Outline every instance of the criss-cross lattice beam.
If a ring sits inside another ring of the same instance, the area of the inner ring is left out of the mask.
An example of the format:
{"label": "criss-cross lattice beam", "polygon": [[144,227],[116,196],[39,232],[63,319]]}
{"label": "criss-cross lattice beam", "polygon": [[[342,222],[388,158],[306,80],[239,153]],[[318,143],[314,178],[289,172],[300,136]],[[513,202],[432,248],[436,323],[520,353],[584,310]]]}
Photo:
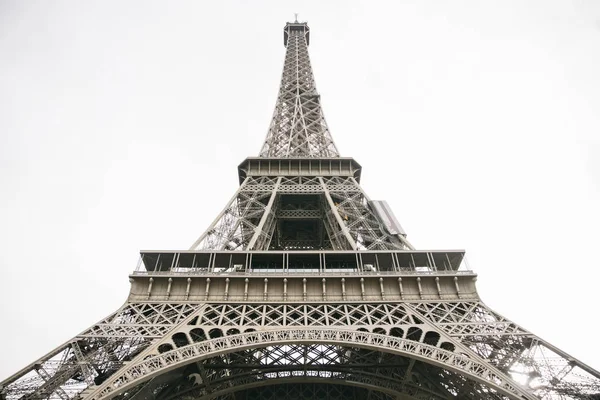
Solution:
{"label": "criss-cross lattice beam", "polygon": [[303,157],[340,157],[331,135],[323,114],[319,95],[316,90],[313,73],[308,52],[308,45],[309,29],[306,23],[288,23],[285,28],[286,45],[287,49],[279,93],[272,121],[265,141],[260,153],[260,157],[294,158]]}
{"label": "criss-cross lattice beam", "polygon": [[267,230],[273,224],[266,224],[265,214],[270,219],[274,219],[272,205],[272,200],[281,178],[259,177],[255,178],[247,177],[223,210],[209,227],[192,246],[190,250],[204,249],[227,250],[244,250],[249,248],[250,243],[254,243],[261,238],[260,243],[270,243],[270,236],[266,236]]}
{"label": "criss-cross lattice beam", "polygon": [[517,381],[534,389],[539,398],[593,398],[592,395],[600,396],[600,373],[570,356],[492,310],[480,301],[470,302],[427,302],[412,304],[407,304],[407,308],[420,315],[471,349],[488,363],[511,376]]}
{"label": "criss-cross lattice beam", "polygon": [[407,339],[365,332],[314,328],[302,328],[302,329],[250,332],[187,344],[172,350],[157,354],[147,353],[136,362],[124,366],[118,375],[114,375],[90,394],[88,398],[92,400],[107,399],[124,392],[166,371],[185,366],[191,363],[211,358],[215,355],[232,353],[234,348],[238,351],[273,346],[320,343],[355,347],[386,352],[417,359],[452,371],[479,382],[496,391],[512,398],[533,399],[535,398],[505,376],[480,361],[463,354]]}
{"label": "criss-cross lattice beam", "polygon": [[[273,346],[254,350],[237,352],[215,357],[199,363],[205,371],[216,371],[206,379],[202,379],[192,366],[186,368],[183,377],[177,384],[179,388],[175,393],[165,391],[158,387],[155,393],[156,400],[173,400],[181,398],[198,398],[207,399],[222,393],[235,391],[239,393],[250,388],[271,385],[280,385],[284,382],[293,383],[306,383],[311,381],[333,385],[341,383],[357,387],[365,386],[377,391],[384,391],[396,398],[401,393],[405,395],[401,398],[436,400],[450,400],[453,388],[452,384],[444,386],[437,382],[429,382],[425,376],[441,374],[442,369],[419,363],[419,367],[409,372],[407,368],[411,360],[404,357],[368,350],[330,345],[312,344],[314,345],[295,345]],[[116,398],[116,400],[133,399],[127,394]],[[466,389],[453,392],[466,395]],[[404,384],[403,380],[408,372],[408,383]],[[483,391],[483,386],[473,385]],[[489,399],[498,399],[491,395]]]}
{"label": "criss-cross lattice beam", "polygon": [[42,357],[4,381],[0,387],[0,398],[10,400],[22,399],[26,400],[45,399],[70,399],[82,392],[91,384],[101,382],[121,367],[123,363],[132,359],[156,339],[162,337],[170,330],[201,306],[195,304],[143,303],[127,303],[116,312],[107,317],[48,354]]}
{"label": "criss-cross lattice beam", "polygon": [[326,177],[282,176],[276,177],[248,176],[224,209],[206,231],[192,246],[190,250],[206,249],[215,250],[272,250],[271,244],[278,220],[287,219],[310,219],[311,215],[307,213],[292,215],[294,211],[278,209],[278,200],[282,195],[318,195],[321,199],[317,209],[311,211],[322,221],[327,237],[328,248],[335,250],[405,250],[413,248],[400,235],[391,235],[378,219],[368,203],[368,198],[356,180],[351,177]]}

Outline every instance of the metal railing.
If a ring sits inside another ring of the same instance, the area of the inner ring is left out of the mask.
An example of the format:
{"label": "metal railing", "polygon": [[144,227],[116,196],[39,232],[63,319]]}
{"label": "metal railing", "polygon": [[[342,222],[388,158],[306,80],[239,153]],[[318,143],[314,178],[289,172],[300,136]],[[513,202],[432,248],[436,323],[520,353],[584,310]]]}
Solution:
{"label": "metal railing", "polygon": [[243,271],[223,272],[194,269],[186,269],[184,270],[156,271],[145,271],[141,270],[135,271],[130,275],[137,276],[188,276],[192,275],[203,276],[229,276],[233,277],[270,276],[317,276],[321,277],[334,276],[342,276],[346,277],[357,276],[429,276],[443,275],[445,276],[458,275],[476,275],[474,271],[465,269],[455,271],[447,270],[437,270],[421,271],[411,270],[389,271],[364,271],[342,272],[329,271],[313,272],[309,272],[297,270],[293,271],[275,270],[270,271],[266,270],[256,271],[251,270]]}

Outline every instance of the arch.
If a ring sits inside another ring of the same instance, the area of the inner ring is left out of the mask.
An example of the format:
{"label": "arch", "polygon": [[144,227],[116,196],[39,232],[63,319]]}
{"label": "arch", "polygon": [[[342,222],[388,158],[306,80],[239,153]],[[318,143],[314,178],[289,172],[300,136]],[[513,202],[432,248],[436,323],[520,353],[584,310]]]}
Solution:
{"label": "arch", "polygon": [[373,329],[373,333],[385,335],[387,334],[386,330],[380,327],[377,327]]}
{"label": "arch", "polygon": [[530,394],[512,383],[511,379],[500,372],[491,369],[488,365],[464,354],[452,352],[430,345],[406,339],[370,333],[347,330],[336,330],[318,327],[310,327],[301,329],[284,329],[246,333],[232,336],[227,336],[195,343],[160,354],[153,357],[128,364],[118,373],[109,378],[93,392],[88,395],[90,400],[103,400],[118,395],[131,388],[150,379],[188,364],[221,355],[243,350],[262,348],[274,345],[301,344],[337,344],[402,355],[456,372],[467,378],[480,382],[515,400],[533,398]]}
{"label": "arch", "polygon": [[390,330],[390,336],[401,338],[404,336],[404,330],[398,327],[392,327]]}
{"label": "arch", "polygon": [[231,329],[228,329],[226,333],[228,336],[235,335],[240,333],[239,329],[233,328],[229,328]]}
{"label": "arch", "polygon": [[178,332],[180,333],[177,333],[172,336],[172,340],[176,347],[180,348],[186,346],[190,344],[190,342],[186,334],[182,332]]}
{"label": "arch", "polygon": [[224,336],[222,330],[218,328],[214,328],[209,331],[209,337],[212,339],[220,338]]}
{"label": "arch", "polygon": [[193,342],[199,342],[203,341],[207,339],[206,335],[203,329],[199,328],[195,328],[191,330],[190,330],[189,334]]}
{"label": "arch", "polygon": [[407,331],[406,339],[419,342],[421,339],[423,333],[421,329],[417,327],[410,327]]}
{"label": "arch", "polygon": [[[264,379],[253,382],[243,382],[240,384],[230,384],[224,389],[217,390],[208,394],[202,394],[202,396],[191,396],[196,398],[201,397],[207,400],[214,399],[227,394],[244,391],[251,389],[269,386],[273,386],[300,383],[306,384],[319,383],[332,385],[356,387],[379,392],[389,395],[393,398],[397,398],[397,392],[387,386],[383,383],[377,385],[378,381],[371,376],[365,377],[359,381],[348,380],[340,379],[322,378],[314,376],[306,377],[292,377],[273,379]],[[402,400],[418,400],[424,398],[418,395],[429,394],[423,390],[423,393],[417,391],[414,395],[403,394]],[[193,389],[188,392],[193,392]]]}
{"label": "arch", "polygon": [[455,350],[455,345],[449,342],[443,342],[440,344],[440,348],[441,348],[448,351],[454,352]]}
{"label": "arch", "polygon": [[167,343],[164,343],[159,346],[158,347],[158,352],[160,353],[164,353],[173,350],[173,346],[171,344]]}
{"label": "arch", "polygon": [[440,339],[440,334],[436,332],[432,331],[427,331],[429,332],[426,332],[424,337],[422,342],[436,347]]}
{"label": "arch", "polygon": [[[439,399],[447,397],[448,393],[433,394],[431,388],[414,386],[409,381],[407,390],[407,382],[396,375],[397,371],[391,367],[387,374],[382,372],[375,362],[372,366],[377,372],[369,371],[370,368],[352,368],[351,372],[344,367],[352,358],[347,359],[339,365],[343,368],[338,370],[330,364],[326,368],[313,364],[311,360],[305,359],[306,364],[298,364],[294,366],[268,356],[269,362],[243,371],[189,388],[180,392],[173,393],[167,400],[173,400],[184,398],[208,400],[254,387],[306,383],[364,388],[370,390],[391,395],[391,399],[397,399],[400,392],[403,400],[427,399],[434,398]],[[396,354],[367,351],[381,354],[373,358],[374,362],[381,361],[381,356],[397,358],[399,364],[408,363],[408,357]],[[344,345],[333,344],[329,345],[342,352],[365,351],[365,349],[358,349]],[[291,344],[254,348],[254,351],[261,352],[270,347],[283,347],[290,351]],[[366,361],[361,358],[353,360],[362,365]],[[316,344],[303,344],[298,346],[309,348]],[[228,358],[235,355],[235,351],[228,354]],[[222,360],[222,356],[215,356],[215,360]],[[320,343],[315,345],[321,347],[327,345]],[[454,372],[446,371],[446,373],[458,375]],[[273,366],[278,366],[277,370],[273,371]],[[386,358],[384,362],[389,363],[390,359]],[[240,350],[242,354],[249,350]],[[211,360],[205,360],[209,365]]]}

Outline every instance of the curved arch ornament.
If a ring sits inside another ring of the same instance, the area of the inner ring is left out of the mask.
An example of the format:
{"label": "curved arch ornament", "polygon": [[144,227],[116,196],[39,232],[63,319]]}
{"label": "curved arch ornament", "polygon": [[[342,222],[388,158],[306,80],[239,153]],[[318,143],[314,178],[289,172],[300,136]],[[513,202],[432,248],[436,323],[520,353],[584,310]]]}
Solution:
{"label": "curved arch ornament", "polygon": [[223,337],[195,343],[160,354],[150,354],[144,359],[127,366],[105,382],[89,395],[89,400],[105,400],[123,393],[139,384],[159,375],[194,362],[233,352],[266,347],[274,345],[298,344],[302,343],[313,344],[318,343],[351,346],[405,356],[455,372],[481,383],[512,399],[535,399],[536,397],[514,384],[500,372],[495,371],[484,363],[463,354],[452,352],[430,345],[401,338],[372,333],[337,329],[315,328],[248,332],[236,335]]}
{"label": "curved arch ornament", "polygon": [[[233,375],[226,374],[216,379],[197,383],[183,390],[176,391],[164,400],[193,399],[209,400],[234,393],[270,386],[293,385],[297,387],[308,384],[321,385],[345,386],[378,393],[386,398],[396,399],[401,392],[403,400],[447,400],[448,392],[437,392],[436,388],[419,386],[412,382],[406,380],[404,376],[392,375],[393,370],[381,371],[390,365],[385,365],[391,359],[383,360],[384,364],[375,367],[378,372],[368,371],[369,366],[364,364],[364,358],[358,361],[363,365],[341,364],[334,365],[320,364],[286,364],[287,358],[282,365],[281,359],[271,360],[271,363],[260,366],[252,365],[251,370],[233,372]],[[309,346],[301,345],[297,345],[293,352],[296,358],[300,352],[306,351]],[[344,352],[357,350],[359,349],[335,345],[328,345]],[[389,353],[384,354],[409,363],[409,358]],[[278,347],[270,346],[248,350],[262,353],[268,348]],[[382,352],[376,351],[371,352],[381,355],[376,358],[381,359]],[[204,364],[205,375],[210,364]],[[223,357],[229,358],[236,353],[229,353]],[[326,346],[321,343],[310,346]],[[213,360],[219,360],[222,356],[216,356]],[[279,347],[292,347],[287,344]]]}
{"label": "curved arch ornament", "polygon": [[[366,379],[358,374],[359,379],[346,380],[343,376],[338,378],[324,377],[317,375],[287,377],[274,379],[270,378],[256,380],[249,376],[228,383],[225,388],[214,391],[210,393],[204,393],[200,390],[196,391],[192,390],[188,391],[198,395],[192,397],[207,400],[211,400],[233,393],[270,386],[275,386],[300,383],[305,384],[322,384],[353,387],[375,391],[388,396],[391,398],[396,398],[398,391],[381,380]],[[402,400],[420,400],[426,398],[431,399],[432,395],[415,389],[408,393],[403,393]],[[181,392],[176,395],[181,395]]]}

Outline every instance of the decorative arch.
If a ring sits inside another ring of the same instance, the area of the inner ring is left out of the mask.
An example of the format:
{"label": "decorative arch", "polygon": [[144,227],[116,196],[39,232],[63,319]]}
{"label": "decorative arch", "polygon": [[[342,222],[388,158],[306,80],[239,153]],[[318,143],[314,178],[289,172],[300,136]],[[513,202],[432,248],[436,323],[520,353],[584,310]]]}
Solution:
{"label": "decorative arch", "polygon": [[481,383],[515,400],[533,398],[530,394],[513,384],[510,379],[481,362],[466,355],[453,352],[427,344],[401,338],[365,332],[314,327],[315,328],[248,332],[194,343],[160,354],[156,354],[128,365],[116,375],[111,377],[87,397],[91,400],[102,400],[110,398],[154,377],[194,362],[237,351],[264,348],[268,346],[305,343],[310,344],[335,344],[345,346],[351,346],[405,356],[455,372]]}
{"label": "decorative arch", "polygon": [[[413,363],[411,358],[395,354],[343,345],[318,343],[293,343],[295,344],[275,345],[232,352],[201,361],[205,377],[209,377],[208,371],[213,363],[220,364],[224,358],[234,364],[246,364],[249,368],[218,376],[215,380],[204,381],[200,373],[182,370],[193,365],[191,364],[181,367],[179,376],[187,376],[187,382],[178,382],[179,389],[164,400],[176,400],[181,398],[210,399],[216,397],[215,393],[228,394],[239,391],[242,386],[258,384],[265,381],[272,386],[293,384],[302,389],[301,383],[313,382],[314,385],[336,385],[375,391],[382,395],[374,398],[382,400],[391,398],[396,400],[400,392],[405,400],[409,394],[419,399],[444,400],[448,398],[447,388],[440,385],[437,387],[428,385],[422,386],[411,380],[406,380],[406,375],[398,376],[399,368],[406,367],[408,371],[417,371],[422,377],[422,371],[419,365],[435,368],[437,373],[443,373],[442,368],[421,362]],[[143,383],[138,386],[153,391]],[[161,375],[176,374],[177,370]],[[136,393],[135,387],[131,392]]]}
{"label": "decorative arch", "polygon": [[[397,396],[397,391],[393,390],[383,383],[378,382],[371,379],[368,382],[365,378],[363,381],[351,380],[352,381],[319,377],[287,377],[289,378],[268,379],[257,381],[251,381],[247,382],[239,381],[234,382],[234,385],[226,385],[229,387],[202,396],[202,399],[211,400],[227,394],[252,389],[269,386],[275,386],[289,384],[310,384],[315,383],[342,386],[350,386],[375,391],[388,396],[394,400]],[[403,394],[402,400],[419,400],[423,398],[418,396],[420,392]]]}

